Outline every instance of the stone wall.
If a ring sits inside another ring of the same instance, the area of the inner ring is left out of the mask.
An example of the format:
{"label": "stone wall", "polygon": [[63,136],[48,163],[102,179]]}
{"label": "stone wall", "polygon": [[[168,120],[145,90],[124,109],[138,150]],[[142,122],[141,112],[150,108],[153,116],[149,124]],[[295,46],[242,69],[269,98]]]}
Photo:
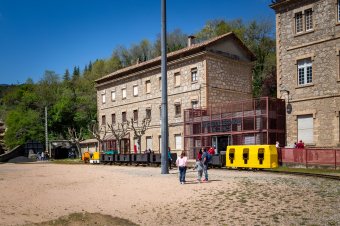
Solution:
{"label": "stone wall", "polygon": [[[297,116],[302,115],[313,114],[314,142],[308,145],[320,147],[323,146],[327,147],[339,145],[340,141],[339,127],[340,97],[339,62],[340,38],[340,27],[337,21],[337,0],[303,0],[301,1],[292,1],[288,4],[283,4],[281,8],[276,8],[277,40],[277,54],[278,66],[277,70],[278,76],[278,89],[277,96],[283,98],[292,105],[292,112],[287,115],[287,144],[291,144],[297,141]],[[310,8],[313,10],[313,30],[303,32],[300,34],[295,34],[295,13]],[[311,58],[312,62],[313,78],[313,82],[305,85],[298,85],[297,61],[305,58]],[[285,91],[279,90],[288,90],[290,95]]]}

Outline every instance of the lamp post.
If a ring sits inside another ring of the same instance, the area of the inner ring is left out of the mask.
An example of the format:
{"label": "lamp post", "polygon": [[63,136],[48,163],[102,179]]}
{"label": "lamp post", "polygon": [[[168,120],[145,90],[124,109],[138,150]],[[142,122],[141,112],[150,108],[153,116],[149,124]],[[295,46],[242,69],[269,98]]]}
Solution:
{"label": "lamp post", "polygon": [[166,48],[167,44],[166,39],[166,0],[161,0],[161,66],[162,88],[162,92],[161,115],[161,135],[162,139],[161,152],[161,174],[169,174],[168,165],[168,112],[167,105],[168,101],[167,96],[167,53]]}

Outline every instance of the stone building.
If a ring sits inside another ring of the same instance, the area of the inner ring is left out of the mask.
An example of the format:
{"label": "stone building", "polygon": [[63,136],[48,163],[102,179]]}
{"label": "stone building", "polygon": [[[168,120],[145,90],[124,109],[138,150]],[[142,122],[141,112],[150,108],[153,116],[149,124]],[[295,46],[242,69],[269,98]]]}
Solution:
{"label": "stone building", "polygon": [[340,140],[340,120],[339,116],[340,108],[340,76],[339,72],[340,64],[340,0],[277,0],[270,7],[276,11],[277,64],[277,83],[278,87],[277,96],[286,99],[287,109],[286,117],[287,139],[287,145],[290,145],[299,140],[303,140],[308,146],[323,147],[332,147],[339,146]]}
{"label": "stone building", "polygon": [[[168,54],[167,56],[168,106],[169,144],[173,152],[180,152],[183,148],[183,109],[218,105],[226,101],[248,99],[252,97],[252,67],[255,56],[232,32],[200,43],[194,44],[193,36],[188,38],[188,47]],[[107,124],[113,124],[132,119],[140,124],[144,118],[151,118],[150,126],[143,136],[138,152],[150,149],[156,152],[160,152],[161,140],[160,120],[161,92],[161,56],[151,60],[127,67],[96,80],[98,120],[103,130],[107,128]],[[132,152],[137,141],[132,138],[134,133],[130,132],[121,143],[120,152]],[[105,149],[115,149],[115,140],[108,130],[105,137],[106,145]]]}

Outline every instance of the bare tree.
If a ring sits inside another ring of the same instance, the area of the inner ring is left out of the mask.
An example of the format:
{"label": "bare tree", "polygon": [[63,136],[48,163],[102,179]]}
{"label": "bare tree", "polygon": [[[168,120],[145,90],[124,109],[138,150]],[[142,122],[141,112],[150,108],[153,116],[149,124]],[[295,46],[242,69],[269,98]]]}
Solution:
{"label": "bare tree", "polygon": [[80,143],[83,139],[82,127],[79,132],[74,128],[68,128],[68,131],[69,139],[71,142],[76,144],[78,153],[78,156],[81,156],[81,150]]}
{"label": "bare tree", "polygon": [[138,121],[134,121],[133,117],[132,119],[131,117],[131,127],[129,127],[133,130],[134,134],[134,139],[138,139],[137,140],[139,146],[140,152],[141,150],[141,138],[145,133],[145,131],[149,128],[151,120],[148,118],[144,118],[141,123],[141,126],[138,126]]}
{"label": "bare tree", "polygon": [[[99,146],[99,150],[102,150],[102,145],[104,141],[104,137],[106,136],[107,131],[105,126],[98,126],[100,125],[96,122],[93,122],[88,125],[88,130],[92,135],[98,142]],[[103,135],[101,138],[101,134],[103,133]]]}
{"label": "bare tree", "polygon": [[108,124],[108,130],[112,133],[116,140],[116,143],[118,151],[120,152],[120,145],[121,141],[128,133],[129,125],[129,121],[125,121],[127,122],[123,122],[114,124]]}

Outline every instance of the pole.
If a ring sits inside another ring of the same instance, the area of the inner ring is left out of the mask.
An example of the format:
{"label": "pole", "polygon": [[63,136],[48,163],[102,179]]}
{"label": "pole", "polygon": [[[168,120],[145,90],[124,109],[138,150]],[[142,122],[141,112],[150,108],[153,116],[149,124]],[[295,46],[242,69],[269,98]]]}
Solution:
{"label": "pole", "polygon": [[[47,124],[48,126],[47,119],[47,106],[45,106],[45,151],[47,152],[49,151],[48,138],[48,131]],[[49,156],[51,156],[51,153],[49,153]]]}
{"label": "pole", "polygon": [[161,115],[161,135],[162,139],[161,152],[161,174],[169,174],[168,165],[168,116],[167,101],[168,103],[167,94],[167,53],[166,48],[167,44],[166,39],[166,0],[161,0],[161,56],[161,66],[162,88],[162,92]]}

